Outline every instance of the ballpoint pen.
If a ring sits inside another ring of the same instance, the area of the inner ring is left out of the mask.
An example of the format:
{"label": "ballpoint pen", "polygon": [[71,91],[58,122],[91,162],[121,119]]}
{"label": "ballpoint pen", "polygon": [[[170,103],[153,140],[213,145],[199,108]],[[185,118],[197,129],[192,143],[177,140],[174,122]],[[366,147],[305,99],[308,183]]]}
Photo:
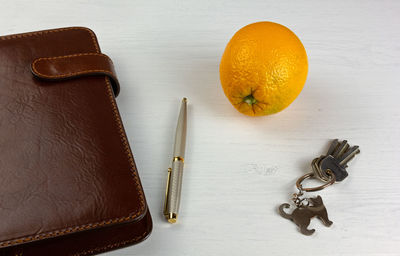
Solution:
{"label": "ballpoint pen", "polygon": [[170,223],[176,223],[179,210],[181,193],[183,172],[184,161],[186,141],[187,114],[187,99],[183,98],[179,115],[176,131],[174,148],[171,168],[168,168],[168,173],[166,189],[166,193],[164,205],[164,210],[163,214]]}

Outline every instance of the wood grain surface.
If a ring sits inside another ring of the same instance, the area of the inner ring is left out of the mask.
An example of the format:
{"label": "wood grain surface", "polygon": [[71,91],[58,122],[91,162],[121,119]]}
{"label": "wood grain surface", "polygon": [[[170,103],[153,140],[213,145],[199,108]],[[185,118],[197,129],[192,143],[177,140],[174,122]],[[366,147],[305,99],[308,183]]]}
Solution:
{"label": "wood grain surface", "polygon": [[[400,1],[271,1],[267,0],[247,1],[178,1],[1,1],[0,16],[0,35],[68,26],[87,26],[95,31],[103,51],[113,59],[122,86],[118,103],[145,190],[154,222],[153,234],[142,244],[106,254],[112,256],[137,255],[191,255],[400,255],[400,14]],[[297,34],[305,46],[309,59],[309,72],[307,82],[300,96],[284,111],[275,115],[258,118],[247,117],[237,112],[224,96],[219,80],[219,61],[229,39],[239,28],[250,23],[264,20],[278,22],[288,27]],[[323,198],[333,225],[327,229],[316,219],[309,225],[317,230],[312,237],[300,235],[294,224],[278,215],[276,206],[287,201],[295,190],[294,183],[299,176],[309,171],[311,160],[327,150],[330,140],[335,138],[344,139],[360,146],[361,152],[349,165],[349,178],[319,193]],[[180,101],[185,95],[189,101],[187,155],[179,223],[173,226],[165,222],[161,214],[167,172],[172,156],[172,146]]]}

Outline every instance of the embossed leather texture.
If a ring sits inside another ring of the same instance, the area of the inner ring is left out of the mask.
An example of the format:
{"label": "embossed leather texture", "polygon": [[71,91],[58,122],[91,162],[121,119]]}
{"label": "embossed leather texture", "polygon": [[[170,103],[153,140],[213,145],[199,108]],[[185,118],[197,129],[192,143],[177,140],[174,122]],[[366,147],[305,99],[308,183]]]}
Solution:
{"label": "embossed leather texture", "polygon": [[90,255],[140,242],[148,236],[152,228],[152,223],[139,177],[118,110],[114,95],[118,95],[119,85],[110,59],[101,53],[97,40],[93,32],[86,28],[73,27],[0,37],[0,255],[59,255]]}

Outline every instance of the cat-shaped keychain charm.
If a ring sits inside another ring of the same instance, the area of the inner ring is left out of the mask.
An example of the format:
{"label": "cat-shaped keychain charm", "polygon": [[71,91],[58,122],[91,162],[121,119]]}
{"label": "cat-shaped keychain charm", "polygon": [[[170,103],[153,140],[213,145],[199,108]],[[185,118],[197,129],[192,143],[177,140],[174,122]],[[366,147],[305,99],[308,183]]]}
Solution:
{"label": "cat-shaped keychain charm", "polygon": [[[282,217],[292,220],[299,228],[301,233],[305,235],[312,235],[315,231],[315,229],[307,229],[313,216],[319,218],[325,226],[331,226],[333,222],[329,220],[327,211],[320,196],[309,198],[303,197],[304,192],[313,192],[321,190],[337,182],[340,182],[348,176],[347,169],[347,164],[356,154],[360,153],[359,147],[357,146],[350,147],[346,140],[345,140],[340,143],[336,138],[331,144],[327,154],[314,159],[312,162],[312,172],[306,174],[299,178],[296,183],[298,193],[294,193],[292,199],[296,207],[290,214],[283,210],[291,206],[287,203],[281,204],[279,208],[279,212]],[[304,180],[310,178],[316,178],[325,183],[319,187],[303,188],[302,183]]]}

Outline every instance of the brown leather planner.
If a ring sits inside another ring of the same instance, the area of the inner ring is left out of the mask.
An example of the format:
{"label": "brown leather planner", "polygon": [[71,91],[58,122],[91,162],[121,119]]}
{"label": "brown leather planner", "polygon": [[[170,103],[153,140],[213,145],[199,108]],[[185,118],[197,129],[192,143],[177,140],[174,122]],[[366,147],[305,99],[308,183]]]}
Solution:
{"label": "brown leather planner", "polygon": [[115,100],[120,88],[111,59],[101,53],[95,34],[87,28],[72,27],[0,37],[0,255],[26,256],[37,255],[91,255],[140,242],[151,233],[152,223],[142,187]]}

